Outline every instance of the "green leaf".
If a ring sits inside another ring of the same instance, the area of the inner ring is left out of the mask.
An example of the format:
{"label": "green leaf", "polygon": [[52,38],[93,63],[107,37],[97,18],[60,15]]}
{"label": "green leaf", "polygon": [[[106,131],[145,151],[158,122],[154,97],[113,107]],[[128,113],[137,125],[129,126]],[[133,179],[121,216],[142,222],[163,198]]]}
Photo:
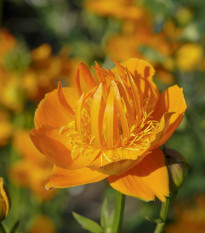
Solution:
{"label": "green leaf", "polygon": [[101,210],[101,224],[103,228],[106,228],[107,223],[108,225],[109,216],[108,205],[107,198],[105,198],[103,202],[103,204]]}
{"label": "green leaf", "polygon": [[12,228],[10,232],[11,233],[16,233],[18,229],[20,222],[21,221],[17,221]]}
{"label": "green leaf", "polygon": [[82,216],[74,212],[72,213],[77,222],[81,225],[83,229],[87,230],[93,233],[103,233],[103,229],[99,224],[92,220]]}

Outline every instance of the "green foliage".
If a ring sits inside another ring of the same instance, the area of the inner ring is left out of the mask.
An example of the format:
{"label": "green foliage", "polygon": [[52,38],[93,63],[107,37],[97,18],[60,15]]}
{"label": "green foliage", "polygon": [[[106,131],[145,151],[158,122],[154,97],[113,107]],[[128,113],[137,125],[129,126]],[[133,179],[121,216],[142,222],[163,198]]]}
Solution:
{"label": "green foliage", "polygon": [[26,47],[23,43],[20,43],[15,49],[11,50],[9,54],[6,57],[4,61],[4,67],[9,70],[14,71],[21,71],[27,68],[29,65],[31,61],[31,57],[30,53]]}
{"label": "green foliage", "polygon": [[112,225],[114,221],[114,210],[109,213],[108,202],[107,198],[105,198],[101,209],[101,224],[104,230],[104,233],[111,233],[112,231]]}
{"label": "green foliage", "polygon": [[73,215],[77,222],[81,225],[83,229],[90,231],[88,232],[97,233],[102,233],[104,232],[102,227],[99,224],[92,220],[84,217],[78,214],[73,212]]}

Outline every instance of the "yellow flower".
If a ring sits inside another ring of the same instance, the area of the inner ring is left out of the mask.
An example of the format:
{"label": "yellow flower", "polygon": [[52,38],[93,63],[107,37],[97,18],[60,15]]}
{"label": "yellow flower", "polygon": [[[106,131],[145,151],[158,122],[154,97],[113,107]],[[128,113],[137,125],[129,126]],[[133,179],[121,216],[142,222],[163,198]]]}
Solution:
{"label": "yellow flower", "polygon": [[46,217],[48,216],[41,215],[36,218],[28,232],[29,233],[55,233],[56,231],[56,229],[53,223],[50,218]]}
{"label": "yellow flower", "polygon": [[204,53],[203,51],[203,47],[199,44],[191,43],[189,43],[184,45],[178,50],[176,60],[177,65],[180,70],[185,72],[189,72],[194,70],[200,68],[202,61]]}
{"label": "yellow flower", "polygon": [[35,128],[31,133],[32,140],[36,147],[49,159],[55,163],[53,173],[48,181],[47,188],[55,187],[60,188],[85,184],[99,181],[106,178],[112,187],[127,195],[134,196],[146,200],[154,200],[156,195],[160,200],[165,201],[165,196],[169,196],[168,177],[163,154],[159,147],[171,136],[182,120],[186,106],[182,91],[177,85],[171,87],[160,94],[153,81],[154,69],[150,64],[142,60],[132,58],[120,64],[116,62],[116,67],[111,70],[101,68],[97,63],[95,67],[98,78],[94,79],[89,70],[82,62],[79,66],[76,75],[77,90],[70,88],[62,88],[60,83],[58,89],[46,95],[45,99],[40,104],[35,115]]}
{"label": "yellow flower", "polygon": [[15,112],[19,112],[22,110],[24,102],[22,86],[20,78],[17,74],[11,73],[4,70],[4,71],[0,69],[0,74],[1,74],[5,75],[0,80],[0,102],[2,105]]}
{"label": "yellow flower", "polygon": [[8,214],[8,213],[10,206],[8,196],[5,190],[4,181],[2,177],[0,177],[0,223]]}
{"label": "yellow flower", "polygon": [[16,133],[14,140],[14,148],[16,148],[19,153],[23,158],[23,159],[14,164],[9,170],[9,174],[11,178],[16,184],[24,187],[28,187],[38,198],[42,200],[46,200],[52,197],[54,193],[53,191],[45,191],[46,178],[51,172],[52,165],[34,146],[29,136],[29,131],[20,131]]}

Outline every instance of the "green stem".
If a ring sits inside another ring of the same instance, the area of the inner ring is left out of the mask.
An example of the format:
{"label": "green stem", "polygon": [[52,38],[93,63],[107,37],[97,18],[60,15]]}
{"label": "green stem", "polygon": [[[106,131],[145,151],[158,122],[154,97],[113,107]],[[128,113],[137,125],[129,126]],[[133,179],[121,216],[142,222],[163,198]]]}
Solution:
{"label": "green stem", "polygon": [[6,233],[6,231],[2,223],[0,223],[0,233]]}
{"label": "green stem", "polygon": [[162,233],[165,226],[165,224],[167,216],[169,205],[170,201],[171,200],[167,197],[165,202],[162,203],[160,213],[160,220],[161,220],[159,223],[158,222],[156,227],[154,233]]}
{"label": "green stem", "polygon": [[125,195],[121,194],[123,193],[117,192],[116,195],[116,201],[114,217],[112,233],[120,233],[121,231],[122,223],[123,219],[124,207],[125,199]]}

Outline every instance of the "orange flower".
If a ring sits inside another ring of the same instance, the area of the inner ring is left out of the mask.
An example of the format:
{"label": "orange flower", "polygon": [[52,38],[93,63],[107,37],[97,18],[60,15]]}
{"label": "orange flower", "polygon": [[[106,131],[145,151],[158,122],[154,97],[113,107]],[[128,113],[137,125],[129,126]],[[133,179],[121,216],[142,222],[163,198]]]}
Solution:
{"label": "orange flower", "polygon": [[7,112],[3,111],[0,110],[0,147],[6,145],[8,142],[10,137],[12,136],[13,132],[13,127],[9,120],[10,120],[9,118],[9,114]]}
{"label": "orange flower", "polygon": [[196,233],[194,232],[200,233],[204,233],[205,225],[205,196],[203,195],[198,195],[200,196],[195,196],[195,200],[187,200],[178,204],[175,208],[176,219],[175,222],[166,225],[165,230],[166,233],[179,233],[183,232],[190,233]]}
{"label": "orange flower", "polygon": [[88,0],[86,1],[85,2],[85,8],[86,8],[94,13],[104,16],[112,16],[120,19],[137,20],[141,18],[143,14],[143,8],[135,5],[133,0],[97,0],[99,1],[93,0]]}
{"label": "orange flower", "polygon": [[38,102],[42,99],[46,92],[48,92],[56,88],[58,81],[61,80],[67,83],[71,80],[68,78],[72,75],[74,67],[78,66],[77,65],[76,59],[72,58],[68,58],[70,54],[66,50],[66,54],[63,50],[58,54],[53,57],[51,47],[47,44],[43,44],[32,51],[32,63],[30,67],[26,71],[23,76],[22,80],[23,88],[30,99],[34,99]]}
{"label": "orange flower", "polygon": [[99,181],[106,178],[112,187],[127,195],[134,196],[146,200],[154,200],[156,195],[160,200],[165,201],[165,196],[169,196],[168,177],[163,154],[159,147],[171,136],[182,120],[186,106],[182,91],[178,86],[174,85],[160,94],[153,81],[154,69],[150,64],[142,60],[132,58],[120,64],[116,62],[116,66],[113,70],[103,69],[97,63],[95,67],[97,79],[93,78],[89,70],[82,62],[79,66],[76,75],[77,90],[70,88],[62,88],[60,83],[58,89],[46,95],[45,99],[40,103],[35,115],[35,128],[31,133],[32,140],[37,148],[55,164],[52,174],[47,184],[47,188],[55,187],[60,188],[80,185]]}
{"label": "orange flower", "polygon": [[16,47],[17,43],[16,39],[5,29],[1,29],[0,34],[0,64],[2,64],[3,63],[6,56],[10,51]]}
{"label": "orange flower", "polygon": [[30,139],[28,131],[21,131],[15,134],[14,141],[14,146],[18,151],[23,158],[23,159],[13,165],[10,169],[9,174],[11,178],[16,184],[21,186],[28,187],[36,196],[42,200],[46,200],[52,197],[54,193],[49,191],[45,191],[46,177],[50,174],[52,166],[51,162],[46,159],[42,155],[34,146]]}
{"label": "orange flower", "polygon": [[56,231],[56,229],[53,223],[50,218],[46,217],[48,216],[41,215],[37,217],[31,227],[28,232],[31,233],[55,233]]}

